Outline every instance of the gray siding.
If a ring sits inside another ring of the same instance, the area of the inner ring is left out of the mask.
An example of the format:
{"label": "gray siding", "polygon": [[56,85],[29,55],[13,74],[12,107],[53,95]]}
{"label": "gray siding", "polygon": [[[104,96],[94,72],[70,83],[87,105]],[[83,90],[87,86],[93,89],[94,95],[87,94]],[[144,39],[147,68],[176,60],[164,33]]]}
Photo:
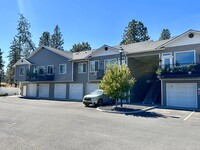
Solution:
{"label": "gray siding", "polygon": [[[26,79],[26,72],[29,68],[29,65],[18,65],[15,67],[15,71],[14,82],[16,82],[25,81]],[[24,76],[20,76],[19,73],[21,67],[25,67],[25,75]]]}
{"label": "gray siding", "polygon": [[[73,69],[74,75],[74,82],[76,82],[83,83],[88,82],[88,61],[84,61],[80,62],[74,62],[74,71]],[[86,63],[86,73],[79,73],[78,71],[78,67],[79,63]]]}
{"label": "gray siding", "polygon": [[[95,60],[99,61],[99,69],[104,69],[104,64],[105,66],[104,61],[106,59],[115,59],[113,58],[119,59],[120,56],[118,55],[108,55],[108,56],[94,57],[92,57],[89,61],[94,61]],[[97,80],[97,74],[93,72],[90,72],[90,62],[89,63],[89,68],[88,66],[89,70],[89,79],[90,81],[94,81]]]}
{"label": "gray siding", "polygon": [[[43,49],[41,50],[28,60],[29,61],[33,64],[37,65],[38,66],[43,66],[47,67],[49,65],[54,65],[54,69],[55,75],[54,81],[72,81],[72,61],[64,57],[50,51],[45,49]],[[59,74],[59,64],[67,64],[67,73],[65,74]]]}

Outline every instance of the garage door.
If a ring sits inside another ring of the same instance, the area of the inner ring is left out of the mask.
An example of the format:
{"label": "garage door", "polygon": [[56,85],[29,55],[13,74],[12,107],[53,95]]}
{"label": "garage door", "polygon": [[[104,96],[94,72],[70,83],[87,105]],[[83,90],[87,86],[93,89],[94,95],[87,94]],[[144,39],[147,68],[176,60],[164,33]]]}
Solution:
{"label": "garage door", "polygon": [[69,99],[81,100],[83,97],[83,84],[69,84]]}
{"label": "garage door", "polygon": [[96,83],[88,83],[87,86],[87,94],[91,93],[92,92],[97,89],[98,89],[98,84]]}
{"label": "garage door", "polygon": [[49,98],[49,84],[39,84],[39,97],[42,98]]}
{"label": "garage door", "polygon": [[66,84],[55,84],[54,87],[54,98],[62,99],[66,99]]}
{"label": "garage door", "polygon": [[167,83],[167,90],[166,88],[167,96],[167,105],[169,106],[184,107],[193,108],[197,108],[197,87],[196,83]]}
{"label": "garage door", "polygon": [[27,95],[29,97],[36,97],[37,95],[37,84],[28,84]]}

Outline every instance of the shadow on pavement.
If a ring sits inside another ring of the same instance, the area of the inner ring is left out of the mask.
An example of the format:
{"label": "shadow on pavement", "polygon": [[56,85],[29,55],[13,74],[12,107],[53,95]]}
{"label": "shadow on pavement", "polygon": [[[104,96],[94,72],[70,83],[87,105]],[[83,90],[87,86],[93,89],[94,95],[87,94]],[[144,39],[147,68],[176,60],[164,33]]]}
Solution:
{"label": "shadow on pavement", "polygon": [[142,117],[149,118],[168,118],[166,116],[158,113],[153,112],[149,112],[145,111],[144,112],[132,113],[124,113],[125,115],[130,116]]}

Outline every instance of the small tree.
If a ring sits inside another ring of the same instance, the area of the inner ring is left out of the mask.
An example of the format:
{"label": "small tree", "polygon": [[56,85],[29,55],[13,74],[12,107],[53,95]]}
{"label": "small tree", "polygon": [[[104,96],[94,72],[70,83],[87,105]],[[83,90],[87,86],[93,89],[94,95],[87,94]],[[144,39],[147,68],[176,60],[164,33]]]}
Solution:
{"label": "small tree", "polygon": [[126,65],[123,65],[119,67],[118,65],[113,65],[115,66],[108,66],[108,71],[107,69],[106,73],[101,81],[100,85],[99,86],[100,89],[104,90],[104,93],[108,96],[112,98],[116,99],[116,105],[119,98],[121,101],[121,108],[122,106],[122,101],[123,99],[127,99],[130,96],[126,94],[128,93],[127,92],[132,89],[133,86],[135,82],[135,80],[131,75],[131,73],[129,69]]}

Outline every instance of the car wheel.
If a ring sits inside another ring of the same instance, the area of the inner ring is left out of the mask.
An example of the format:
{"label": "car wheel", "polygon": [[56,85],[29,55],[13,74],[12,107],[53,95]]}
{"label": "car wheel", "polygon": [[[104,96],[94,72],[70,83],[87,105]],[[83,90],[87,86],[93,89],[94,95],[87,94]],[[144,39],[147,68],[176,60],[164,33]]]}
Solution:
{"label": "car wheel", "polygon": [[85,104],[86,107],[89,107],[89,104]]}
{"label": "car wheel", "polygon": [[99,99],[97,104],[98,106],[102,106],[103,104],[103,100],[101,99]]}

